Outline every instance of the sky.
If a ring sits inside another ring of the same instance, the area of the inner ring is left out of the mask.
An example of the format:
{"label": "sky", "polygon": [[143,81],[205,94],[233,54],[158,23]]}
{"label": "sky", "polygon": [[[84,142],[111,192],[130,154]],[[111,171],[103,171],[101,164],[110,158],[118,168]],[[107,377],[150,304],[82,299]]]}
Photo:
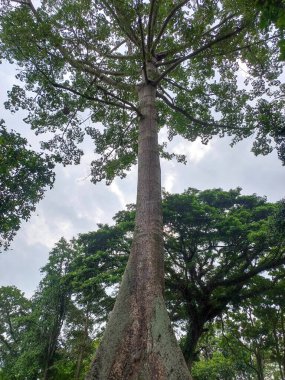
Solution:
{"label": "sky", "polygon": [[[89,165],[93,155],[92,145],[87,142],[84,146],[86,153],[79,166],[56,167],[56,180],[53,190],[47,190],[44,199],[38,205],[36,211],[28,222],[23,222],[21,228],[13,242],[9,251],[0,254],[0,286],[15,285],[29,297],[34,293],[41,278],[40,268],[46,264],[49,252],[57,241],[62,237],[69,239],[83,233],[96,229],[98,223],[111,223],[115,213],[124,208],[126,204],[135,203],[136,193],[136,167],[133,167],[128,176],[124,180],[116,179],[109,187],[102,183],[95,185],[89,181]],[[241,186],[243,194],[256,194],[267,197],[269,201],[277,201],[285,196],[285,169],[274,152],[267,156],[255,156],[251,151],[252,139],[247,139],[237,144],[233,148],[229,146],[230,138],[213,138],[207,146],[201,144],[199,140],[191,143],[176,137],[169,146],[174,152],[187,155],[188,161],[186,165],[171,161],[162,160],[162,184],[166,191],[174,193],[179,193],[190,187],[202,190],[210,188],[222,188],[227,190]],[[12,114],[4,109],[3,103],[6,98],[6,93],[14,82],[15,67],[5,63],[0,66],[0,118],[5,118],[7,128],[16,130],[26,137],[32,146],[38,147],[38,140],[29,129],[29,126],[22,122],[23,113]],[[163,129],[158,137],[163,141],[166,135]]]}

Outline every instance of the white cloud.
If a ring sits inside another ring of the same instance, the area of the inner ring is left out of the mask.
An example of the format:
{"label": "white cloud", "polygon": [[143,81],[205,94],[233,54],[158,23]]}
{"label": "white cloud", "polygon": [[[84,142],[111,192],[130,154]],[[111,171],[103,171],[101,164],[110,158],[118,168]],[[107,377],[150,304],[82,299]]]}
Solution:
{"label": "white cloud", "polygon": [[182,141],[175,145],[174,149],[173,150],[175,154],[184,154],[191,163],[197,163],[203,159],[210,151],[212,149],[211,142],[210,142],[206,145],[202,144],[201,139],[198,138],[196,141],[191,143],[187,141]]}
{"label": "white cloud", "polygon": [[52,225],[49,220],[48,222],[43,215],[34,218],[30,224],[29,222],[29,228],[26,228],[26,233],[25,240],[29,246],[39,243],[45,246],[50,250],[57,241],[59,237],[54,234],[54,228],[59,231],[62,231],[62,237],[67,232],[68,228],[68,222],[64,223],[57,225],[57,229],[53,221]]}
{"label": "white cloud", "polygon": [[173,172],[175,171],[167,170],[165,175],[164,176],[162,184],[163,188],[168,192],[172,192],[173,191],[173,187],[177,179],[177,175]]}
{"label": "white cloud", "polygon": [[114,193],[117,197],[122,207],[126,207],[125,206],[127,203],[126,199],[124,194],[119,187],[116,180],[115,181],[114,180],[110,186],[110,189],[112,193]]}
{"label": "white cloud", "polygon": [[245,62],[244,62],[239,59],[238,58],[238,63],[240,70],[239,69],[239,74],[244,78],[245,78],[249,77],[248,68]]}

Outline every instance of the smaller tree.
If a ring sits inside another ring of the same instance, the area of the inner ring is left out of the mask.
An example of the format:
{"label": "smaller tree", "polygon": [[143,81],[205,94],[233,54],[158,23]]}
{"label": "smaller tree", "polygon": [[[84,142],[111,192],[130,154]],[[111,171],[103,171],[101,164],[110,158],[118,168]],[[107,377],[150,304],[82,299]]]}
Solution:
{"label": "smaller tree", "polygon": [[231,359],[226,357],[221,353],[217,351],[218,352],[214,352],[211,358],[207,360],[197,362],[193,367],[192,371],[193,379],[196,380],[209,380],[213,379],[226,380],[231,380],[235,378],[236,372],[233,363]]}
{"label": "smaller tree", "polygon": [[212,380],[212,374],[214,374],[218,380],[225,379],[252,380],[256,378],[256,373],[252,361],[251,353],[246,346],[239,343],[234,335],[230,334],[223,318],[217,318],[214,322],[207,324],[207,330],[200,339],[198,344],[199,356],[198,360],[193,363],[192,370],[194,380]]}
{"label": "smaller tree", "polygon": [[[229,345],[235,351],[244,348],[250,353],[250,359],[247,364],[253,368],[256,374],[257,380],[263,380],[270,376],[271,378],[285,380],[285,321],[284,284],[284,265],[268,274],[268,278],[264,280],[268,282],[268,290],[264,293],[244,302],[237,308],[226,314],[223,318],[223,323],[224,335]],[[270,283],[275,282],[274,288]]]}
{"label": "smaller tree", "polygon": [[65,320],[71,297],[71,291],[65,281],[65,277],[69,270],[70,263],[75,253],[72,242],[69,243],[62,237],[50,253],[47,265],[42,268],[42,272],[46,274],[40,283],[39,288],[34,297],[34,311],[38,316],[40,331],[39,329],[40,336],[39,337],[42,344],[41,360],[42,380],[53,379],[53,365],[56,359],[57,351],[59,347],[59,339],[62,327]]}
{"label": "smaller tree", "polygon": [[25,298],[23,293],[14,286],[4,286],[0,288],[0,358],[1,376],[6,380],[14,380],[17,374],[16,363],[19,357],[22,353],[22,341],[27,328],[27,316],[30,314],[31,302]]}
{"label": "smaller tree", "polygon": [[29,149],[27,141],[17,133],[11,131],[9,132],[4,125],[4,121],[0,119],[0,196],[1,200],[0,205],[0,248],[7,249],[10,243],[20,226],[22,220],[28,220],[37,203],[44,197],[45,186],[52,187],[54,180],[53,164],[44,156]]}
{"label": "smaller tree", "polygon": [[32,298],[31,311],[27,318],[27,329],[21,341],[22,351],[15,365],[15,369],[19,380],[25,380],[27,377],[32,380],[40,379],[45,380],[53,379],[56,375],[57,370],[54,364],[60,358],[59,351],[61,343],[60,336],[62,329],[70,303],[71,296],[71,292],[65,281],[65,276],[69,268],[69,264],[75,253],[72,244],[62,238],[50,253],[48,263],[41,269],[45,276],[40,283],[38,289]]}

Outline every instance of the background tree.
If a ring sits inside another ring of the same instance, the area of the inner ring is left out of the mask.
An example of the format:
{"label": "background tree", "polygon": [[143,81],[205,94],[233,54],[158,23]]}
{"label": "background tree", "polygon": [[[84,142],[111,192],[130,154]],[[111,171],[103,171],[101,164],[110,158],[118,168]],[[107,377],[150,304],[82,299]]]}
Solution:
{"label": "background tree", "polygon": [[39,288],[35,295],[33,300],[34,304],[34,318],[39,321],[38,325],[39,329],[37,332],[39,334],[36,339],[37,342],[41,342],[40,361],[42,375],[41,376],[43,380],[53,379],[53,365],[56,359],[57,352],[59,347],[59,339],[62,327],[66,317],[71,295],[71,290],[66,285],[64,281],[65,276],[69,269],[69,263],[73,258],[75,250],[72,247],[72,243],[68,243],[63,237],[51,252],[49,256],[49,260],[46,266],[41,269],[45,275],[43,279],[40,283]]}
{"label": "background tree", "polygon": [[23,293],[14,286],[0,287],[0,369],[0,374],[1,378],[9,380],[15,379],[17,375],[17,368],[14,367],[17,359],[22,352],[21,347],[22,349],[21,343],[27,327],[27,322],[26,317],[30,312],[31,302],[25,298]]}
{"label": "background tree", "polygon": [[[271,285],[262,275],[273,268],[279,268],[285,260],[284,243],[284,221],[283,217],[284,207],[283,202],[275,204],[269,203],[263,198],[256,195],[247,196],[241,195],[240,189],[225,191],[218,189],[200,191],[196,189],[189,189],[181,194],[165,194],[163,201],[164,231],[164,248],[166,271],[166,301],[172,322],[178,326],[186,335],[182,342],[184,356],[190,366],[197,357],[196,346],[205,329],[206,324],[225,311],[229,305],[238,305],[243,300],[250,299],[264,293]],[[109,287],[119,283],[130,247],[134,227],[135,207],[129,205],[129,210],[120,212],[115,216],[116,226],[101,225],[98,231],[82,234],[78,240],[83,254],[74,263],[74,269],[72,274],[86,291],[91,294],[94,286]],[[112,299],[106,296],[97,298],[98,302],[107,307],[98,309],[105,317],[112,306]],[[94,292],[93,301],[96,299]]]}
{"label": "background tree", "polygon": [[[245,349],[249,354],[247,365],[253,368],[255,376],[258,380],[263,380],[270,376],[277,379],[284,379],[284,303],[281,295],[284,288],[284,265],[277,270],[272,271],[267,279],[269,290],[264,293],[242,303],[237,308],[232,310],[223,317],[223,333],[228,345],[234,353],[241,349]],[[269,285],[273,281],[275,282],[275,287]]]}
{"label": "background tree", "polygon": [[[277,80],[281,70],[281,64],[277,59],[277,34],[269,34],[257,28],[259,19],[255,8],[248,6],[242,1],[161,2],[123,1],[43,1],[37,9],[31,1],[3,1],[1,13],[1,55],[8,60],[17,62],[22,68],[18,78],[26,84],[22,87],[17,85],[11,90],[7,107],[13,109],[20,107],[28,111],[27,122],[39,133],[52,130],[53,138],[42,145],[52,151],[54,159],[65,164],[79,161],[83,151],[75,144],[83,141],[82,119],[84,111],[89,111],[92,122],[101,122],[103,127],[87,126],[86,131],[94,141],[100,157],[92,163],[93,182],[105,179],[109,183],[116,175],[124,176],[127,169],[138,160],[138,187],[135,231],[131,254],[116,303],[89,377],[93,379],[129,378],[140,376],[146,378],[191,379],[172,333],[163,298],[163,266],[161,200],[159,154],[163,149],[158,146],[157,134],[160,127],[168,125],[170,139],[177,133],[190,140],[200,136],[205,142],[214,135],[234,134],[236,141],[257,131],[255,153],[267,153],[272,149],[269,140],[276,146],[280,158],[284,160],[283,110],[284,90]],[[250,84],[248,91],[239,88],[237,72],[241,61],[247,64]]]}
{"label": "background tree", "polygon": [[[262,294],[258,294],[234,306],[230,306],[221,316],[215,319],[215,322],[207,325],[207,330],[203,335],[198,344],[199,356],[199,361],[193,364],[193,376],[195,380],[204,379],[211,379],[211,377],[209,369],[213,367],[222,373],[224,368],[228,364],[234,373],[230,378],[262,380],[270,378],[273,379],[284,379],[284,373],[284,328],[283,324],[284,318],[284,309],[282,293],[284,292],[284,264],[276,270],[269,271],[263,280],[267,283],[267,288]],[[218,375],[223,379],[222,374]]]}
{"label": "background tree", "polygon": [[212,372],[218,379],[228,379],[251,380],[256,379],[256,372],[251,353],[246,346],[241,344],[233,334],[227,330],[225,322],[221,323],[221,319],[218,317],[214,323],[207,324],[207,331],[202,336],[198,344],[198,352],[199,350],[198,360],[193,363],[192,370],[193,376],[195,380],[210,380]]}
{"label": "background tree", "polygon": [[[38,289],[30,301],[26,300],[19,290],[14,287],[2,287],[0,292],[1,322],[0,366],[3,380],[24,380],[28,378],[32,380],[40,379],[45,380],[51,379],[55,380],[74,379],[82,379],[87,370],[86,358],[91,359],[91,352],[96,346],[92,343],[93,333],[95,322],[92,318],[92,307],[88,305],[78,305],[80,294],[77,287],[72,288],[68,279],[69,267],[71,261],[75,260],[75,256],[80,253],[73,242],[68,243],[63,237],[50,253],[48,263],[41,269],[45,276],[40,283]],[[73,293],[74,300],[70,299]]]}
{"label": "background tree", "polygon": [[[284,366],[284,265],[280,264],[284,259],[284,201],[273,204],[256,195],[246,196],[240,194],[240,189],[225,191],[218,189],[202,191],[190,189],[181,194],[165,194],[163,202],[166,275],[166,300],[173,326],[179,329],[180,341],[186,360],[192,367],[194,380],[210,379],[215,376],[221,379],[255,379],[266,375],[283,376]],[[37,291],[22,316],[23,304],[21,292],[12,289],[13,302],[7,302],[11,297],[5,287],[3,291],[3,331],[8,331],[9,325],[6,321],[9,315],[17,329],[17,344],[12,338],[8,339],[15,351],[7,350],[7,344],[1,345],[1,363],[4,380],[13,380],[16,373],[18,380],[31,379],[84,379],[93,350],[97,349],[107,320],[107,315],[112,308],[130,251],[134,228],[135,206],[129,206],[127,210],[116,213],[114,226],[100,225],[97,231],[80,235],[78,239],[67,242],[62,238],[50,253],[48,263],[43,269],[44,277]],[[8,332],[1,337],[8,338]],[[198,324],[197,319],[203,322]]]}
{"label": "background tree", "polygon": [[18,133],[7,130],[2,119],[0,122],[0,195],[1,199],[0,206],[0,249],[7,249],[10,243],[20,226],[21,220],[28,220],[32,211],[34,211],[37,203],[43,198],[46,187],[52,187],[54,181],[53,164],[42,154],[35,152],[28,147],[27,140],[22,137]]}
{"label": "background tree", "polygon": [[[94,351],[97,347],[98,340],[95,339],[98,333],[95,320],[96,314],[92,312],[92,307],[88,303],[81,305],[70,303],[61,334],[61,345],[58,350],[59,357],[54,364],[56,368],[56,378],[61,379],[68,379],[72,378],[78,380],[83,379],[89,367]],[[75,297],[77,295],[76,291],[72,290]]]}
{"label": "background tree", "polygon": [[[284,245],[284,239],[281,233],[276,233],[275,223],[276,205],[267,203],[265,199],[255,195],[249,196],[242,196],[239,189],[227,192],[220,190],[208,190],[200,192],[194,189],[190,189],[183,194],[179,195],[167,195],[164,204],[164,221],[167,234],[165,242],[167,268],[166,283],[169,289],[173,307],[181,309],[175,318],[179,319],[179,313],[185,316],[188,324],[184,350],[184,354],[189,364],[195,359],[195,348],[206,323],[222,313],[229,304],[234,304],[265,290],[268,285],[259,274],[284,263],[285,258]],[[176,299],[180,300],[178,305]]]}
{"label": "background tree", "polygon": [[50,253],[48,263],[42,269],[44,276],[40,284],[31,301],[31,310],[26,319],[27,327],[20,344],[21,350],[13,367],[18,379],[23,380],[27,378],[34,380],[38,379],[47,380],[56,378],[57,374],[57,369],[54,363],[60,359],[61,333],[63,324],[66,319],[66,315],[70,304],[71,290],[64,281],[65,276],[68,270],[68,266],[75,252],[72,248],[72,244],[63,239],[61,239]]}

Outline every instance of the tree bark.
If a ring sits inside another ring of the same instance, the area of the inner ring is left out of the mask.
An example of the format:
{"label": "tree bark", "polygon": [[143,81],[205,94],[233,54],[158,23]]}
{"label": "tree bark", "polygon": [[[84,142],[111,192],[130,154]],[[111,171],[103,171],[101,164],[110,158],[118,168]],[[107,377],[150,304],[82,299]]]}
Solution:
{"label": "tree bark", "polygon": [[87,341],[89,337],[88,332],[89,323],[89,319],[88,304],[87,305],[87,309],[86,311],[84,323],[83,340],[80,344],[80,349],[77,360],[75,373],[74,378],[74,380],[80,380],[81,376],[82,362],[83,364],[84,355],[86,352],[86,347]]}
{"label": "tree bark", "polygon": [[197,360],[198,352],[196,351],[198,342],[203,332],[203,327],[205,323],[202,319],[198,322],[199,321],[193,319],[193,320],[189,322],[185,339],[185,342],[182,349],[184,357],[186,361],[188,368],[191,370],[193,363],[193,362]]}
{"label": "tree bark", "polygon": [[257,366],[257,374],[258,380],[265,380],[264,375],[264,362],[262,352],[257,348],[255,351],[256,362]]}
{"label": "tree bark", "polygon": [[161,195],[161,182],[155,100],[156,94],[156,89],[152,84],[143,83],[138,89],[141,118],[139,128],[138,155],[138,177],[136,222],[134,238],[128,263],[122,281],[116,302],[107,324],[106,330],[98,350],[90,372],[85,380],[192,380],[189,372],[171,327],[163,297],[164,283]]}
{"label": "tree bark", "polygon": [[282,355],[280,351],[279,344],[277,329],[277,323],[279,322],[276,322],[273,327],[272,329],[273,339],[275,344],[276,356],[276,362],[277,360],[280,376],[280,380],[285,380],[283,371],[282,366]]}

